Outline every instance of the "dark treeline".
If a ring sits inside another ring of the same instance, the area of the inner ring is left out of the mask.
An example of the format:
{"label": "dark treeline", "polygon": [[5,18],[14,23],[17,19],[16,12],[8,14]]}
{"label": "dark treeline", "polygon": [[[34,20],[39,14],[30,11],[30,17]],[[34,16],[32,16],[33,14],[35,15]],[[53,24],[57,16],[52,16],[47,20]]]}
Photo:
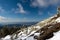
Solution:
{"label": "dark treeline", "polygon": [[0,28],[0,38],[3,37],[5,37],[7,35],[11,35],[17,31],[23,28],[24,28],[28,27],[26,25],[18,27],[19,26],[8,27],[10,26],[5,25],[4,26]]}

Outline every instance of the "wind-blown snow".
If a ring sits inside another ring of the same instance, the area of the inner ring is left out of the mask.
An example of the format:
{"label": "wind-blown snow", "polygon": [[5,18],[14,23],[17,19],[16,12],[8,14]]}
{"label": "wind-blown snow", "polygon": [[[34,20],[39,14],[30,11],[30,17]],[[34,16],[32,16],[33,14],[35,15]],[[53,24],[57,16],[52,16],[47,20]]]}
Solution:
{"label": "wind-blown snow", "polygon": [[51,38],[47,40],[60,40],[60,31],[57,32],[52,34],[54,34],[55,35]]}

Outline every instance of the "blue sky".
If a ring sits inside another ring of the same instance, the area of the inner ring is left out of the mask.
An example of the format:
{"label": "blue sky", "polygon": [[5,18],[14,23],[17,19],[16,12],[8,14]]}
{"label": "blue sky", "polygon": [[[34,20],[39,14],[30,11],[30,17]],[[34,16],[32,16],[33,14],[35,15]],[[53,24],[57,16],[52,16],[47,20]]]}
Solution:
{"label": "blue sky", "polygon": [[5,23],[10,22],[35,22],[43,20],[52,16],[56,14],[57,12],[57,7],[60,6],[60,0],[0,0],[0,23],[4,23],[5,21]]}

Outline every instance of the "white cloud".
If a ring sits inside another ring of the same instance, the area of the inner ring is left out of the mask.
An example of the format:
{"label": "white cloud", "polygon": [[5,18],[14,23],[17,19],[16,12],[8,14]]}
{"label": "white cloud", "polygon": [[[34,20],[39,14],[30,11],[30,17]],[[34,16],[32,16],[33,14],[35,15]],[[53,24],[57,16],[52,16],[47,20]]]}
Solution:
{"label": "white cloud", "polygon": [[0,17],[0,23],[12,23],[17,22],[21,22],[21,20],[17,18],[13,19],[15,18],[9,18],[1,16]]}
{"label": "white cloud", "polygon": [[14,11],[16,13],[20,13],[25,14],[26,12],[23,7],[20,3],[17,3],[18,8],[14,9],[11,10]]}
{"label": "white cloud", "polygon": [[38,15],[43,15],[43,12],[39,11],[38,10]]}
{"label": "white cloud", "polygon": [[9,18],[2,16],[0,16],[0,23],[4,24],[8,24],[12,23],[10,24],[17,22],[34,22],[39,21],[32,18],[32,20],[28,18],[24,17],[25,18]]}
{"label": "white cloud", "polygon": [[7,20],[6,19],[8,18],[1,16],[0,17],[0,24],[2,22],[6,22]]}
{"label": "white cloud", "polygon": [[32,2],[32,5],[35,6],[45,6],[46,4],[47,3],[43,0],[36,0]]}
{"label": "white cloud", "polygon": [[55,5],[60,3],[60,0],[36,0],[32,1],[31,5],[35,7],[41,7],[39,6],[46,7],[50,5]]}
{"label": "white cloud", "polygon": [[59,1],[60,1],[60,0],[53,0],[49,0],[49,3],[55,5],[53,4],[57,4],[60,3]]}
{"label": "white cloud", "polygon": [[5,11],[5,9],[2,9],[4,8],[0,6],[0,13],[4,13]]}
{"label": "white cloud", "polygon": [[53,16],[54,14],[50,12],[48,12],[49,17],[50,16]]}
{"label": "white cloud", "polygon": [[20,22],[30,22],[32,21],[27,18],[26,17],[22,18],[9,18],[2,16],[0,16],[0,23],[9,23]]}
{"label": "white cloud", "polygon": [[12,11],[8,10],[7,12],[6,8],[5,10],[3,6],[0,6],[0,14],[10,13]]}
{"label": "white cloud", "polygon": [[5,17],[1,16],[0,15],[0,20],[7,19]]}

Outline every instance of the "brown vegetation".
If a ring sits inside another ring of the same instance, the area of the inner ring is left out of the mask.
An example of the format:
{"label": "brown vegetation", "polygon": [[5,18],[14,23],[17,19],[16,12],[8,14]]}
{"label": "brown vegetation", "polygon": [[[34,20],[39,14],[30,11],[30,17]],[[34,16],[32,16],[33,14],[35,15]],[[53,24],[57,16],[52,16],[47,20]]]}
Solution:
{"label": "brown vegetation", "polygon": [[20,28],[18,27],[11,27],[13,28],[6,27],[2,27],[4,28],[0,29],[0,38],[6,36],[6,35],[10,35],[14,33],[18,30],[20,30]]}

